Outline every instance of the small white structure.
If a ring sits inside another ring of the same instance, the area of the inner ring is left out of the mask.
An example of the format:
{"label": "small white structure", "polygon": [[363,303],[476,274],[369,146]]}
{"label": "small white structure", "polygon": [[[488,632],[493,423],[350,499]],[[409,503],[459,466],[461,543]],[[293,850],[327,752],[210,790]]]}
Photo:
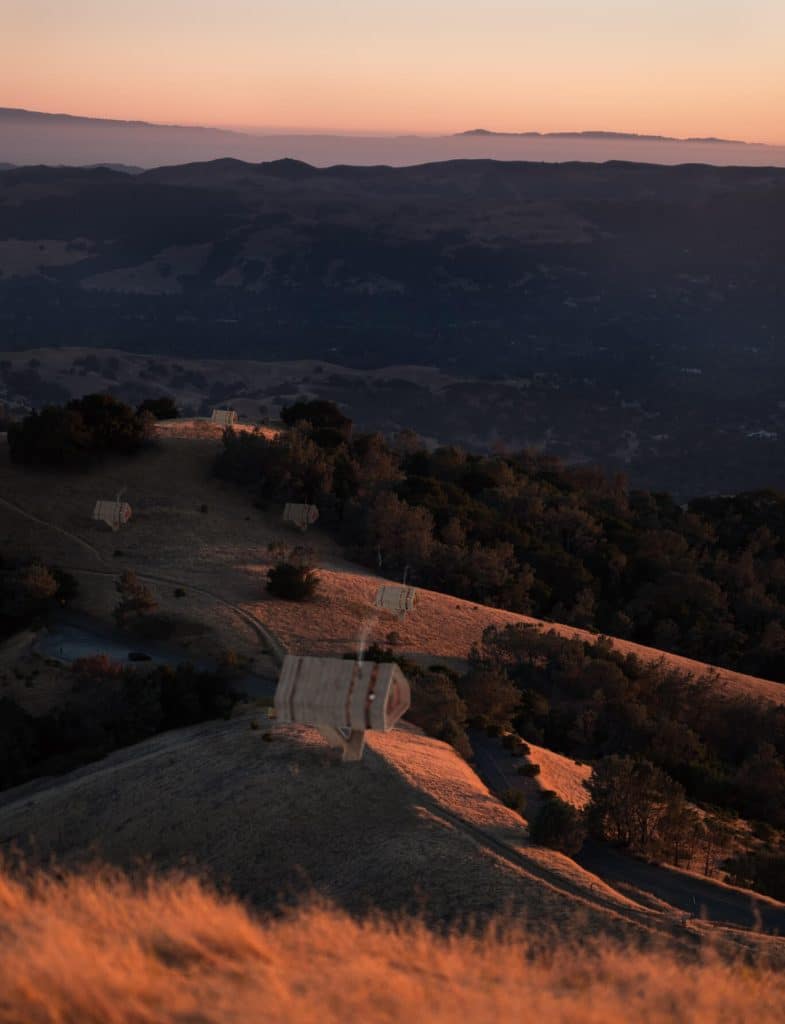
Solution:
{"label": "small white structure", "polygon": [[234,425],[237,421],[237,414],[234,410],[226,409],[212,408],[211,422],[227,427]]}
{"label": "small white structure", "polygon": [[93,519],[107,524],[115,532],[119,530],[121,526],[129,522],[132,516],[132,510],[130,504],[120,501],[119,497],[112,501],[100,500],[96,501],[93,511]]}
{"label": "small white structure", "polygon": [[298,503],[286,503],[284,508],[283,517],[283,521],[297,526],[302,532],[306,532],[309,525],[313,525],[319,519],[319,511],[317,506],[308,504]]}
{"label": "small white structure", "polygon": [[410,707],[411,694],[408,681],[397,664],[352,661],[339,659],[287,655],[282,666],[275,695],[275,718],[280,723],[297,723],[316,727],[331,745],[341,749],[343,761],[360,760],[364,749],[365,731],[371,729],[390,731]]}
{"label": "small white structure", "polygon": [[416,589],[411,587],[384,584],[380,587],[376,594],[374,603],[376,607],[384,609],[393,613],[401,620],[405,619],[406,614],[414,609],[416,601]]}

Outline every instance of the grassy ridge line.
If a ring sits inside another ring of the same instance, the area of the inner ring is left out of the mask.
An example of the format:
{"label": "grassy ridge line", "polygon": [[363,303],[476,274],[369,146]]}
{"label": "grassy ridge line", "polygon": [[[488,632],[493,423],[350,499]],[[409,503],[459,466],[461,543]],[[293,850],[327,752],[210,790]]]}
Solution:
{"label": "grassy ridge line", "polygon": [[307,906],[277,919],[257,921],[239,903],[216,894],[191,878],[149,878],[135,884],[117,873],[95,873],[56,879],[45,875],[19,880],[0,874],[0,927],[5,955],[0,959],[0,1021],[4,1024],[177,1024],[188,1019],[206,1024],[235,1024],[262,1019],[278,1024],[343,1024],[346,1020],[385,1024],[409,1019],[428,1024],[452,1024],[460,1018],[479,1024],[518,1019],[523,1005],[530,1019],[566,1024],[620,1024],[632,1020],[650,1024],[692,1024],[752,1020],[765,1024],[780,1022],[785,994],[785,976],[762,957],[742,965],[711,953],[681,958],[664,948],[600,943],[580,931],[560,942],[540,924],[529,930],[498,920],[481,934],[433,934],[418,920],[357,919],[325,906]]}

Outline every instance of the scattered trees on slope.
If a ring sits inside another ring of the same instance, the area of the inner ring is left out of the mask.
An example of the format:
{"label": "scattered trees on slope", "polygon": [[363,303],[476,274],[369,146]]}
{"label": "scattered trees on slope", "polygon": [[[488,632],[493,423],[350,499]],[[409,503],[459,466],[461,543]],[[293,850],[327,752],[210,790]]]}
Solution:
{"label": "scattered trees on slope", "polygon": [[350,422],[331,402],[299,402],[281,412],[291,429],[277,439],[227,432],[215,472],[248,488],[258,503],[304,500],[320,506],[320,523],[333,531],[358,559],[392,577],[408,567],[410,581],[462,597],[603,631],[770,678],[785,680],[785,495],[765,491],[719,499],[699,499],[682,509],[668,495],[629,490],[622,478],[607,479],[599,470],[566,467],[552,457],[526,452],[478,456],[452,446],[429,451],[408,432],[390,443],[377,434],[353,433]]}
{"label": "scattered trees on slope", "polygon": [[785,707],[727,693],[714,675],[698,678],[669,668],[663,663],[646,663],[618,651],[606,637],[589,642],[524,625],[511,625],[501,629],[489,627],[471,657],[474,669],[504,674],[520,692],[520,709],[513,723],[520,734],[574,758],[586,760],[613,755],[644,758],[681,785],[691,799],[728,808],[750,818],[760,818],[781,829],[785,825]]}

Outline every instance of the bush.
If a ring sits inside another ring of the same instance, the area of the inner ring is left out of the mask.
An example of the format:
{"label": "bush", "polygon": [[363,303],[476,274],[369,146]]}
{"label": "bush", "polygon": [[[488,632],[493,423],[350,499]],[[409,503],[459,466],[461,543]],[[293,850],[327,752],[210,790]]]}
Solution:
{"label": "bush", "polygon": [[139,617],[157,609],[157,602],[152,592],[141,582],[133,571],[125,570],[116,583],[115,588],[120,596],[120,600],[114,610],[114,616],[118,625],[124,625],[131,615]]}
{"label": "bush", "polygon": [[580,850],[586,836],[586,828],[583,816],[577,809],[554,795],[544,803],[530,824],[529,831],[531,840],[536,844],[559,850],[567,855],[574,855]]}
{"label": "bush", "polygon": [[539,775],[541,771],[540,765],[536,763],[527,763],[520,766],[518,770],[521,775],[528,777],[535,777]]}
{"label": "bush", "polygon": [[319,576],[312,567],[290,562],[278,562],[267,574],[267,590],[275,596],[286,600],[297,601],[303,601],[313,597],[320,583]]}
{"label": "bush", "polygon": [[523,793],[516,789],[511,788],[504,791],[501,795],[501,799],[505,806],[509,807],[522,815],[526,805],[526,801]]}
{"label": "bush", "polygon": [[137,409],[137,413],[140,414],[147,412],[152,414],[158,420],[165,420],[174,419],[179,417],[179,411],[174,401],[171,397],[166,396],[154,399],[147,399],[140,404]]}

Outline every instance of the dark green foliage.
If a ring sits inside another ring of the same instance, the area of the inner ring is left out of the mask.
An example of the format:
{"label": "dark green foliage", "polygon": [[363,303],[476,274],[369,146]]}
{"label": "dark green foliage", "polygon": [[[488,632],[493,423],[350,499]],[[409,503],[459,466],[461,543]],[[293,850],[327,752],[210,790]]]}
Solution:
{"label": "dark green foliage", "polygon": [[121,575],[115,586],[120,598],[120,600],[114,610],[114,616],[119,625],[123,625],[132,617],[138,617],[153,611],[158,607],[157,602],[151,590],[142,583],[134,572],[126,569]]}
{"label": "dark green foliage", "polygon": [[146,412],[152,414],[158,420],[167,420],[174,419],[179,417],[179,411],[175,402],[170,396],[164,396],[153,399],[147,399],[140,404],[137,409],[137,413],[141,414]]}
{"label": "dark green foliage", "polygon": [[33,412],[18,423],[9,426],[8,439],[11,461],[27,465],[48,465],[69,468],[84,468],[96,457],[111,454],[132,454],[148,443],[152,436],[151,417],[148,413],[137,413],[131,407],[109,395],[95,394],[70,401],[64,407],[49,406],[37,412]]}
{"label": "dark green foliage", "polygon": [[74,599],[78,590],[77,581],[72,575],[56,567],[46,566],[36,561],[31,562],[5,561],[0,556],[0,639],[45,620],[47,616],[59,606],[64,606]]}
{"label": "dark green foliage", "polygon": [[520,692],[503,671],[477,668],[473,670],[461,679],[459,685],[459,692],[466,705],[469,721],[480,728],[490,725],[509,726],[517,711],[520,704]]}
{"label": "dark green foliage", "polygon": [[725,861],[724,866],[728,873],[731,883],[757,890],[781,901],[785,901],[785,852],[774,852],[758,851],[753,853],[736,856]]}
{"label": "dark green foliage", "polygon": [[654,852],[669,823],[684,805],[684,789],[663,771],[644,758],[621,757],[612,755],[600,760],[587,784],[591,797],[588,814],[588,822],[591,833],[598,838],[618,844],[640,853]]}
{"label": "dark green foliage", "polygon": [[529,826],[529,834],[532,841],[537,844],[559,850],[569,855],[574,855],[580,850],[586,835],[586,825],[582,814],[576,808],[553,795],[544,802]]}
{"label": "dark green foliage", "polygon": [[394,447],[375,434],[352,434],[347,419],[329,402],[299,402],[285,410],[293,429],[276,439],[227,431],[216,473],[247,487],[258,502],[310,501],[320,506],[320,523],[335,533],[361,561],[394,577],[407,569],[411,582],[470,599],[622,636],[703,660],[785,680],[785,596],[781,568],[785,561],[785,494],[763,492],[696,501],[685,510],[666,495],[629,490],[620,478],[609,479],[597,470],[566,467],[554,458],[531,453],[479,456],[451,447],[428,451],[412,442]]}
{"label": "dark green foliage", "polygon": [[344,415],[334,403],[324,400],[312,400],[310,401],[299,401],[290,406],[281,408],[281,419],[285,425],[292,426],[303,422],[309,425],[313,440],[323,448],[336,448],[349,438],[352,428],[352,421]]}
{"label": "dark green foliage", "polygon": [[518,773],[521,775],[527,777],[535,777],[539,775],[541,771],[541,766],[536,763],[528,762],[519,766]]}
{"label": "dark green foliage", "polygon": [[83,659],[74,665],[76,680],[72,695],[63,708],[49,715],[35,718],[25,713],[11,700],[0,697],[0,790],[42,775],[65,771],[103,756],[120,747],[141,741],[161,731],[228,716],[238,697],[225,677],[218,673],[198,671],[186,663],[175,667],[161,666],[149,672],[136,672],[113,663],[103,657]]}
{"label": "dark green foliage", "polygon": [[521,814],[525,812],[526,801],[522,792],[516,789],[511,788],[504,791],[501,795],[502,802],[507,806]]}
{"label": "dark green foliage", "polygon": [[593,759],[611,754],[644,757],[682,785],[691,799],[728,808],[747,817],[764,819],[776,827],[785,827],[785,707],[727,693],[712,674],[697,678],[658,663],[644,663],[634,656],[620,653],[606,637],[589,642],[526,626],[510,626],[503,629],[489,628],[470,658],[475,669],[505,673],[521,693],[521,708],[514,724],[518,732],[574,758]]}
{"label": "dark green foliage", "polygon": [[0,788],[6,788],[24,781],[28,778],[29,767],[35,760],[38,753],[38,738],[34,720],[7,697],[0,697]]}
{"label": "dark green foliage", "polygon": [[57,589],[55,596],[57,602],[63,606],[66,606],[73,602],[78,595],[79,589],[79,585],[75,576],[68,572],[57,567],[51,567],[50,571],[57,584]]}
{"label": "dark green foliage", "polygon": [[293,601],[303,601],[312,598],[315,594],[320,582],[318,574],[313,567],[297,563],[282,561],[273,566],[267,573],[267,590],[274,596]]}

